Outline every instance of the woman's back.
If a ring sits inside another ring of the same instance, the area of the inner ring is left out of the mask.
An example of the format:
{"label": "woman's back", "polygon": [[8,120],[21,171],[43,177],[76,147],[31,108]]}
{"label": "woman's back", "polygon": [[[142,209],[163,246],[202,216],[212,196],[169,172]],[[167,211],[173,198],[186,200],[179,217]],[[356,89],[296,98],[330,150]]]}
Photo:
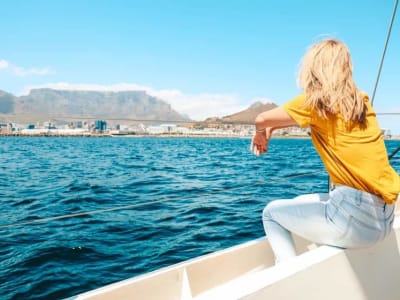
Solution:
{"label": "woman's back", "polygon": [[343,117],[339,114],[329,116],[326,118],[321,117],[317,112],[306,105],[305,95],[301,95],[285,105],[285,109],[292,118],[302,127],[310,126],[312,139],[315,147],[324,163],[333,183],[337,185],[345,185],[380,196],[388,203],[392,203],[396,200],[398,192],[400,188],[400,179],[398,175],[390,165],[388,160],[387,153],[382,134],[380,129],[374,112],[366,95],[364,95],[364,100],[367,108],[365,124],[361,125],[353,121],[345,121]]}

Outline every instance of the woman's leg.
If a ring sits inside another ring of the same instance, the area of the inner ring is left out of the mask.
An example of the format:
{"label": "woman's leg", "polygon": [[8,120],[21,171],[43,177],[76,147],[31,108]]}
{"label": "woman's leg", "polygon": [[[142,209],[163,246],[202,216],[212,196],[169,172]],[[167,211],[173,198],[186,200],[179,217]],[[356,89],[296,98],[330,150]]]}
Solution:
{"label": "woman's leg", "polygon": [[263,221],[265,230],[277,262],[287,259],[296,255],[295,248],[291,233],[294,233],[310,241],[320,244],[325,244],[345,248],[354,248],[370,246],[385,238],[390,232],[394,216],[394,205],[388,205],[379,197],[350,187],[339,186],[329,194],[312,194],[300,196],[291,200],[277,200],[268,204],[263,211]]}
{"label": "woman's leg", "polygon": [[333,241],[335,245],[347,248],[357,248],[370,246],[383,239],[391,232],[394,215],[394,205],[390,205],[386,203],[378,196],[349,187],[345,186],[339,186],[330,194],[330,203],[327,208],[327,217],[336,229],[342,233],[339,239]]}
{"label": "woman's leg", "polygon": [[276,200],[269,203],[265,208],[263,212],[263,223],[268,239],[276,258],[276,262],[280,262],[291,257],[296,256],[295,247],[291,233],[292,232],[309,240],[319,243],[329,243],[334,238],[338,236],[338,231],[333,228],[326,217],[326,208],[329,198],[329,194],[308,194],[289,200]]}

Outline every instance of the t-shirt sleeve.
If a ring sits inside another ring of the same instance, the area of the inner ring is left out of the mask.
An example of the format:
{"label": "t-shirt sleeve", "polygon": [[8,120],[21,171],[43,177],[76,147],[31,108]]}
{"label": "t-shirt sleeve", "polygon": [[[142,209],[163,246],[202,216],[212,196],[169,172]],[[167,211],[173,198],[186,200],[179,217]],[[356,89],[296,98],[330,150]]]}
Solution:
{"label": "t-shirt sleeve", "polygon": [[302,94],[283,105],[284,110],[294,119],[299,126],[304,128],[305,127],[309,126],[311,121],[311,112],[309,108],[305,106],[305,96],[306,95]]}

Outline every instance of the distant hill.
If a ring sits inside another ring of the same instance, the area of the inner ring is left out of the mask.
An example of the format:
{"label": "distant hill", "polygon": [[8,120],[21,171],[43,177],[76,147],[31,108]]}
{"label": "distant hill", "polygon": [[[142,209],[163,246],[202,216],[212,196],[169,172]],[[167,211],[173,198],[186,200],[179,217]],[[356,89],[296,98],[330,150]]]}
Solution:
{"label": "distant hill", "polygon": [[0,113],[3,114],[9,114],[14,112],[14,107],[16,99],[16,97],[11,94],[0,90]]}
{"label": "distant hill", "polygon": [[[189,117],[174,110],[168,103],[163,100],[148,94],[144,91],[133,91],[111,92],[93,91],[59,90],[43,88],[41,89],[32,89],[28,95],[17,97],[9,93],[0,90],[0,119],[11,120],[27,123],[48,120],[49,118],[60,117],[56,119],[63,120],[61,116],[72,117],[83,117],[96,118],[161,120],[166,121],[190,121]],[[206,123],[244,123],[253,124],[256,116],[263,111],[277,107],[277,105],[270,103],[255,102],[249,108],[231,115],[225,116],[221,118],[213,117],[205,120]]]}
{"label": "distant hill", "polygon": [[0,113],[3,114],[26,115],[26,114],[35,115],[91,117],[108,118],[122,118],[139,119],[162,120],[176,120],[180,121],[189,120],[189,118],[179,113],[172,108],[170,104],[158,98],[149,95],[144,91],[105,92],[91,91],[56,90],[55,89],[34,89],[30,91],[29,95],[18,97],[0,90]]}
{"label": "distant hill", "polygon": [[268,103],[264,104],[264,103],[258,101],[258,102],[253,103],[250,107],[244,110],[231,115],[225,116],[221,118],[215,118],[217,117],[209,118],[205,121],[211,123],[233,123],[250,124],[254,124],[255,119],[258,114],[264,111],[273,109],[273,108],[277,107],[277,105],[273,103]]}

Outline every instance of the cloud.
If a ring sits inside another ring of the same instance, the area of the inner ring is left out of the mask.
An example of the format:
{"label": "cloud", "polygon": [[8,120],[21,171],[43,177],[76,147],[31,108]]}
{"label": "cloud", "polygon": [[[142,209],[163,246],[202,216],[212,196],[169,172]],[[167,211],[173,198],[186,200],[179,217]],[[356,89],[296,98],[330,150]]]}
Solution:
{"label": "cloud", "polygon": [[[159,90],[149,87],[136,84],[121,83],[110,85],[84,84],[74,84],[63,82],[31,86],[27,86],[23,92],[23,94],[28,94],[31,89],[40,88],[49,88],[63,90],[107,91],[112,92],[136,90],[146,91],[150,95],[157,97],[171,104],[172,108],[182,114],[184,114],[195,120],[203,120],[209,117],[222,117],[246,109],[252,103],[256,101],[252,99],[251,103],[243,104],[237,95],[227,94],[199,93],[201,94],[188,94],[176,89],[165,89]],[[264,102],[272,102],[265,98],[255,98]]]}
{"label": "cloud", "polygon": [[253,98],[251,102],[252,103],[257,102],[261,102],[265,104],[270,104],[274,103],[271,99],[263,97],[255,97],[257,98]]}
{"label": "cloud", "polygon": [[209,117],[222,117],[239,111],[245,109],[238,96],[229,94],[213,94],[209,93],[193,94],[186,94],[177,90],[166,90],[154,91],[149,91],[149,94],[153,95],[170,103],[174,109],[178,110],[179,112],[187,115],[196,120],[203,120]]}
{"label": "cloud", "polygon": [[0,70],[5,69],[7,69],[9,67],[9,63],[8,62],[4,60],[0,60]]}
{"label": "cloud", "polygon": [[42,76],[52,74],[55,72],[50,68],[49,67],[41,68],[25,68],[12,64],[7,61],[3,59],[1,60],[0,61],[0,70],[5,70],[10,72],[14,75],[19,77],[23,77],[31,75],[35,75]]}

